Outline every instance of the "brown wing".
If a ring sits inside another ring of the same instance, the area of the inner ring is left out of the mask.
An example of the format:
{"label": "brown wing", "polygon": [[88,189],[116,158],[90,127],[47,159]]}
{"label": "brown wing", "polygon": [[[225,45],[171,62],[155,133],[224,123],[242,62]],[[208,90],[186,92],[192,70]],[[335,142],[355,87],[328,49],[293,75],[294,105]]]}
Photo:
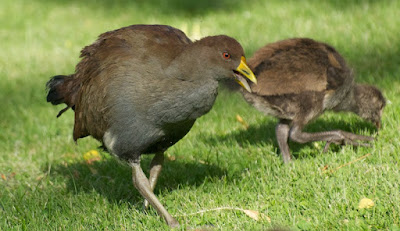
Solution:
{"label": "brown wing", "polygon": [[334,89],[343,84],[344,78],[336,74],[334,76],[329,73],[340,71],[346,68],[345,60],[330,46],[310,39],[302,38],[295,38],[281,41],[269,44],[258,50],[248,62],[254,73],[257,77],[258,85],[251,85],[252,90],[255,94],[262,95],[270,95],[297,94],[306,91],[322,91],[330,89]]}
{"label": "brown wing", "polygon": [[[99,36],[98,40],[91,45],[85,47],[81,52],[82,60],[76,65],[75,82],[79,87],[75,109],[74,140],[90,135],[100,140],[108,126],[108,111],[109,107],[106,100],[108,94],[110,94],[109,87],[110,79],[120,76],[126,75],[134,71],[140,72],[155,68],[148,68],[155,66],[160,69],[168,65],[174,57],[179,54],[186,44],[191,43],[190,39],[180,30],[167,26],[157,25],[134,25],[105,33]],[[135,66],[137,69],[133,70]]]}

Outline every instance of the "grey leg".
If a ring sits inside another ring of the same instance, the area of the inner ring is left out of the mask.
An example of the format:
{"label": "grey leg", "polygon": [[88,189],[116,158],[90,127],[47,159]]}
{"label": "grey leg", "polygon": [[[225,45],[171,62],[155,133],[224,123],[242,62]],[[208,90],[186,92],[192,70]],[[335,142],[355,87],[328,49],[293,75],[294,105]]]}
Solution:
{"label": "grey leg", "polygon": [[[156,153],[151,162],[150,167],[150,173],[149,178],[150,188],[153,193],[155,187],[157,183],[157,180],[162,169],[162,167],[164,160],[164,153],[162,152],[158,153]],[[144,202],[144,206],[146,210],[147,209],[149,205],[149,203],[145,198]]]}
{"label": "grey leg", "polygon": [[327,141],[322,152],[324,153],[327,152],[329,147],[331,143],[330,141]]}
{"label": "grey leg", "polygon": [[291,157],[290,150],[288,144],[289,132],[290,130],[289,125],[281,121],[277,124],[277,125],[275,129],[277,139],[280,150],[285,164],[289,163],[291,161]]}
{"label": "grey leg", "polygon": [[348,144],[356,146],[370,146],[370,144],[362,141],[373,141],[375,138],[368,136],[358,135],[351,133],[339,130],[328,131],[322,132],[312,133],[302,132],[299,126],[293,126],[290,131],[289,135],[292,140],[299,143],[303,143],[317,141],[327,141],[327,144],[324,149],[325,152],[330,143],[334,143],[339,144],[346,145]]}
{"label": "grey leg", "polygon": [[131,162],[129,163],[132,168],[132,175],[133,183],[136,188],[139,192],[156,210],[160,216],[162,216],[170,227],[178,227],[179,223],[173,218],[159,201],[152,191],[149,182],[142,169],[140,166],[140,162],[138,161],[136,162]]}

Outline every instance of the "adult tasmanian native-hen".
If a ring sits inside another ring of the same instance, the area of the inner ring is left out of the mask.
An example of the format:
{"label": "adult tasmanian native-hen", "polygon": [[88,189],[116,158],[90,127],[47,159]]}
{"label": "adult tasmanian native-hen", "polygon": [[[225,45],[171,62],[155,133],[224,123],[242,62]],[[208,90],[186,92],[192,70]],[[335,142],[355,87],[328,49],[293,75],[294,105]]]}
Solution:
{"label": "adult tasmanian native-hen", "polygon": [[[149,202],[172,228],[180,225],[167,211],[153,193],[163,162],[165,150],[174,144],[187,134],[197,118],[207,113],[211,108],[217,96],[218,81],[225,79],[235,80],[245,88],[250,90],[243,76],[255,82],[256,80],[251,70],[247,67],[242,46],[234,39],[225,35],[205,37],[193,43],[182,31],[169,26],[159,25],[133,25],[102,34],[94,43],[84,48],[81,52],[82,60],[78,63],[74,74],[54,76],[47,84],[48,92],[47,101],[56,104],[66,103],[67,107],[58,113],[58,116],[71,107],[75,112],[75,120],[73,132],[74,141],[90,135],[101,142],[108,151],[127,161],[132,168],[133,184],[145,199],[145,205]],[[151,163],[149,178],[145,176],[140,165],[140,155],[155,153]]]}

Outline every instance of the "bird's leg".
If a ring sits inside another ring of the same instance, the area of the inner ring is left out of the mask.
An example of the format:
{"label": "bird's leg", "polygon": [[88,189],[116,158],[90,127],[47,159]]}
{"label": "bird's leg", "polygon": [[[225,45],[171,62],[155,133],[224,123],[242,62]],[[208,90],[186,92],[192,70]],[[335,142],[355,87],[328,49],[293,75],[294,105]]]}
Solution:
{"label": "bird's leg", "polygon": [[284,163],[286,164],[290,162],[291,161],[291,157],[290,150],[288,144],[289,131],[290,131],[289,125],[284,121],[280,121],[277,125],[275,129],[277,140],[283,159]]}
{"label": "bird's leg", "polygon": [[[150,167],[149,182],[151,191],[153,192],[156,184],[157,184],[157,180],[162,169],[162,167],[164,160],[164,153],[162,152],[158,152],[160,153],[156,153],[151,162]],[[149,205],[149,203],[147,199],[145,199],[144,202],[144,208],[147,209]]]}
{"label": "bird's leg", "polygon": [[330,141],[327,141],[322,152],[323,153],[327,152],[328,149],[331,143]]}
{"label": "bird's leg", "polygon": [[142,169],[140,166],[140,161],[131,161],[129,163],[132,169],[132,175],[133,183],[136,188],[139,192],[156,210],[160,216],[162,216],[170,227],[177,227],[180,225],[179,224],[176,219],[173,218],[159,201],[152,191],[149,182]]}
{"label": "bird's leg", "polygon": [[323,132],[309,133],[301,131],[300,127],[295,125],[291,129],[289,135],[290,139],[294,141],[299,143],[303,143],[317,141],[327,141],[327,144],[324,149],[325,152],[331,142],[332,143],[346,145],[348,144],[356,146],[370,146],[370,144],[361,142],[364,141],[373,141],[374,139],[373,137],[354,134],[340,130],[327,131]]}

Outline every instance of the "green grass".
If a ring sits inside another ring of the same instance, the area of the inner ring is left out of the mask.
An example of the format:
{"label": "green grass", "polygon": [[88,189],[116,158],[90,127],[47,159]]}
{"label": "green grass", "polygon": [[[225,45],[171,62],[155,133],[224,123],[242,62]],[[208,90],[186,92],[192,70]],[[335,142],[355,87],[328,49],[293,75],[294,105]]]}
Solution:
{"label": "green grass", "polygon": [[[192,38],[218,34],[227,34],[236,38],[241,42],[248,56],[266,43],[290,37],[310,37],[330,43],[339,50],[356,72],[358,81],[377,85],[388,99],[383,118],[383,126],[372,148],[331,147],[328,153],[322,154],[323,142],[304,145],[290,144],[295,160],[285,167],[282,163],[274,134],[275,118],[264,116],[245,103],[241,96],[222,89],[212,111],[198,120],[189,134],[166,153],[172,157],[166,163],[155,193],[171,214],[176,215],[183,229],[207,226],[219,230],[264,230],[274,226],[283,226],[296,230],[400,230],[400,134],[398,118],[400,111],[400,16],[400,2],[395,0],[303,1],[210,1],[158,0],[136,1],[91,0],[87,1],[2,0],[0,6],[0,171],[0,230],[169,230],[162,219],[158,217],[154,209],[142,211],[142,198],[132,185],[130,168],[101,151],[102,160],[89,167],[83,158],[84,153],[98,147],[99,143],[90,138],[82,139],[76,146],[72,139],[73,113],[69,111],[57,120],[55,116],[62,106],[54,107],[45,102],[45,84],[51,75],[72,73],[82,47],[91,43],[102,32],[137,23],[168,24],[184,30]],[[307,127],[310,132],[337,128],[371,136],[376,133],[372,126],[353,115],[327,113]],[[201,214],[181,216],[202,210],[227,206],[258,211],[270,217],[272,222],[253,220],[238,210],[211,211]],[[334,169],[370,152],[368,157],[329,174],[322,173],[324,166]],[[364,196],[376,202],[374,208],[359,210],[357,205]],[[246,130],[235,119],[237,113],[251,126]],[[144,156],[143,167],[147,172],[150,156]]]}

